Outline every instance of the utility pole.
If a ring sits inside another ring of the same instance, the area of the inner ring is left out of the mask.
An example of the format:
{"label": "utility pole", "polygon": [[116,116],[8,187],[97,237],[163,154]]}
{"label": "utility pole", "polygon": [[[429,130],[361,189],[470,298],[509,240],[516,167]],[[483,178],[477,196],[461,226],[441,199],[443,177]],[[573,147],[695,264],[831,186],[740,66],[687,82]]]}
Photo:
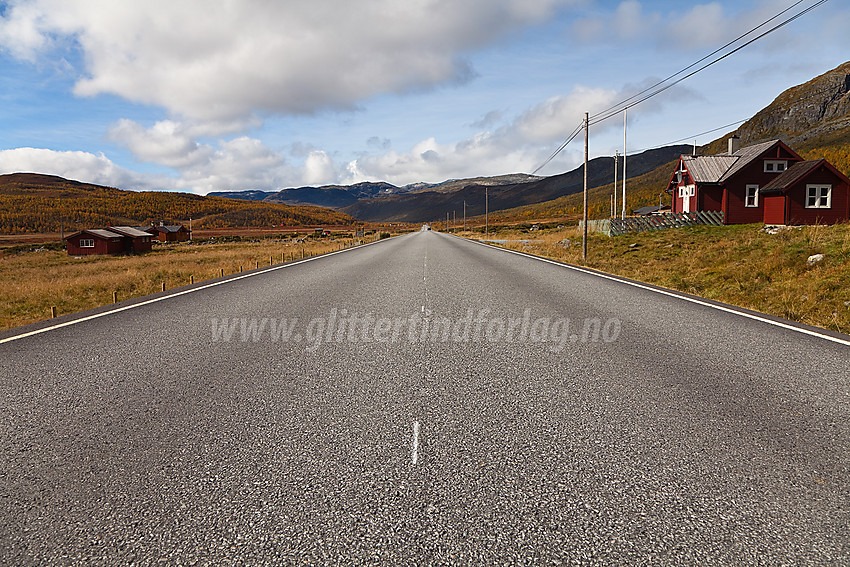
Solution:
{"label": "utility pole", "polygon": [[583,261],[586,261],[587,255],[588,220],[588,155],[589,119],[589,113],[585,112],[585,136],[584,159],[584,183],[583,206],[583,231],[582,254]]}
{"label": "utility pole", "polygon": [[623,178],[622,201],[622,219],[626,218],[625,217],[626,211],[626,171],[627,149],[627,107],[624,111],[624,157]]}
{"label": "utility pole", "polygon": [[617,211],[617,199],[618,171],[619,151],[615,150],[614,184],[613,187],[613,202],[612,217],[616,217]]}
{"label": "utility pole", "polygon": [[454,209],[452,212],[452,222],[453,226],[457,227],[456,218],[456,212]]}
{"label": "utility pole", "polygon": [[449,213],[447,210],[446,217],[446,230],[447,234],[450,230],[449,219]]}
{"label": "utility pole", "polygon": [[466,202],[464,199],[463,204],[463,230],[466,231]]}
{"label": "utility pole", "polygon": [[489,239],[489,215],[488,210],[489,212],[488,197],[488,189],[489,188],[485,187],[485,237]]}

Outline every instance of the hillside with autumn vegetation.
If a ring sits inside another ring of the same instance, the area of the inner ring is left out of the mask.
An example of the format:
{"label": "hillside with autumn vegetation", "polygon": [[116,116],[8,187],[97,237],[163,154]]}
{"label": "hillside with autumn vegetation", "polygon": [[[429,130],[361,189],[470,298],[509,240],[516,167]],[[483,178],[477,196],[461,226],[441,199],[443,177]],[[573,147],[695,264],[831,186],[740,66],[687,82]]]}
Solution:
{"label": "hillside with autumn vegetation", "polygon": [[342,225],[354,223],[354,219],[346,214],[319,207],[265,203],[160,191],[129,191],[74,181],[55,176],[27,173],[0,175],[0,234],[12,234],[65,231],[112,225],[144,225],[161,222],[187,222],[191,217],[194,228],[215,228],[310,225]]}

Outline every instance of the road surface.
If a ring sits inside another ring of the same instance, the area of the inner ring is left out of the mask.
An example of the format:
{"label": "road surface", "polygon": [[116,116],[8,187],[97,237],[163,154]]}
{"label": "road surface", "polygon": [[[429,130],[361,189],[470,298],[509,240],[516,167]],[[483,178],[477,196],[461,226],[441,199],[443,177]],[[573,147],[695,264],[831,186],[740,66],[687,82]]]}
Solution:
{"label": "road surface", "polygon": [[63,326],[21,336],[22,330],[0,334],[0,565],[129,564],[508,564],[840,565],[850,563],[850,421],[850,344],[847,336],[821,336],[799,329],[434,232],[421,232],[334,254],[195,287],[111,312],[74,316]]}

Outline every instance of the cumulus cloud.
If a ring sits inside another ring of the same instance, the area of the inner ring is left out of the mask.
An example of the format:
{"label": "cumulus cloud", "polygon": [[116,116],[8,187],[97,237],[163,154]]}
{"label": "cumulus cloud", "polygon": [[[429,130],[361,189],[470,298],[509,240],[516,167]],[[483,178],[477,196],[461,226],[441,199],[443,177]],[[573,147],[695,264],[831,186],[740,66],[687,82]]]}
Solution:
{"label": "cumulus cloud", "polygon": [[[623,95],[617,91],[577,87],[569,94],[551,98],[520,113],[507,124],[492,131],[483,131],[461,141],[442,144],[432,137],[420,141],[407,152],[390,151],[379,155],[364,155],[348,164],[345,170],[344,181],[348,183],[371,179],[382,179],[399,185],[419,181],[437,181],[481,175],[494,175],[509,172],[530,172],[552,152],[551,144],[563,141],[582,120],[584,111],[594,112],[602,110]],[[566,151],[555,164],[565,168],[574,166],[577,154]]]}
{"label": "cumulus cloud", "polygon": [[110,129],[109,138],[127,147],[140,160],[177,168],[190,167],[208,161],[212,158],[214,151],[210,146],[202,145],[193,139],[188,131],[180,123],[169,120],[157,122],[154,126],[148,129],[133,121],[126,119],[122,119]]}
{"label": "cumulus cloud", "polygon": [[[585,111],[593,116],[655,83],[657,79],[649,78],[644,83],[628,85],[620,90],[594,88],[577,86],[569,94],[552,97],[521,112],[502,127],[479,132],[466,139],[449,143],[440,143],[433,137],[422,140],[406,152],[389,151],[379,155],[364,154],[339,170],[345,183],[376,179],[381,179],[400,185],[421,181],[437,182],[447,179],[534,171],[583,121]],[[639,113],[630,115],[630,123],[636,117],[644,117],[661,112],[670,101],[699,95],[686,88],[678,86],[641,105]],[[563,152],[547,167],[543,174],[569,170],[579,165],[583,155],[581,144],[576,143]],[[598,135],[609,129],[621,130],[623,118],[618,119],[602,122],[591,126],[591,136]]]}
{"label": "cumulus cloud", "polygon": [[220,3],[213,10],[206,0],[149,0],[145,2],[103,2],[99,0],[19,0],[10,2],[0,20],[0,45],[21,58],[32,59],[60,43],[76,42],[84,56],[86,75],[78,80],[74,91],[83,97],[111,93],[131,101],[164,107],[174,116],[216,123],[238,123],[264,113],[310,113],[329,108],[348,109],[376,94],[417,90],[468,79],[473,72],[463,58],[464,54],[499,40],[522,27],[545,20],[560,6],[575,4],[581,0],[408,0],[366,0],[359,2],[343,0],[269,2],[260,0]]}
{"label": "cumulus cloud", "polygon": [[47,149],[25,147],[0,151],[0,173],[34,172],[55,175],[69,179],[109,186],[124,188],[134,188],[140,185],[148,188],[154,179],[146,179],[138,174],[118,166],[102,154],[98,155],[79,151],[55,151]]}

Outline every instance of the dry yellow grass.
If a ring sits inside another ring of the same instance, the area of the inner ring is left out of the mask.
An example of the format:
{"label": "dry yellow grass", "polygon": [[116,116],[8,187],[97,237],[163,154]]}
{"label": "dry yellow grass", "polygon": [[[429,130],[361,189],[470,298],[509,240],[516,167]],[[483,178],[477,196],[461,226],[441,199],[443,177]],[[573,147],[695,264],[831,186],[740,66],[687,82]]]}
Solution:
{"label": "dry yellow grass", "polygon": [[[696,227],[639,233],[610,238],[600,234],[590,234],[588,262],[581,261],[581,235],[575,226],[559,230],[491,232],[491,238],[513,240],[503,246],[579,265],[583,265],[606,272],[801,322],[850,334],[850,224],[831,226],[815,226],[791,228],[773,236],[760,231],[761,225],[739,225],[719,227]],[[814,254],[825,254],[822,261],[809,266],[807,259]],[[466,233],[473,238],[482,238],[480,233]],[[565,239],[570,241],[569,247],[562,244]]]}
{"label": "dry yellow grass", "polygon": [[59,315],[77,312],[111,303],[116,291],[119,301],[161,291],[163,284],[169,289],[189,284],[192,277],[197,282],[217,277],[223,272],[227,275],[255,268],[299,258],[303,255],[318,255],[352,245],[353,239],[308,239],[304,242],[273,240],[207,244],[177,244],[156,246],[152,252],[144,255],[71,257],[63,250],[52,250],[3,255],[0,259],[0,331],[50,318],[52,306]]}

